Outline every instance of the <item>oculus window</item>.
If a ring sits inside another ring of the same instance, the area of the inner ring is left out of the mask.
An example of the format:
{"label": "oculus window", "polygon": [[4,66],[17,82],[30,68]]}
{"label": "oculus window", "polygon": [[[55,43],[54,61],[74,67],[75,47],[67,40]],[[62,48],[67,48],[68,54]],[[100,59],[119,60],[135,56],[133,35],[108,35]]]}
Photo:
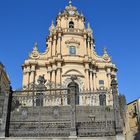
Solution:
{"label": "oculus window", "polygon": [[74,46],[70,46],[69,49],[69,54],[72,55],[76,55],[76,47]]}

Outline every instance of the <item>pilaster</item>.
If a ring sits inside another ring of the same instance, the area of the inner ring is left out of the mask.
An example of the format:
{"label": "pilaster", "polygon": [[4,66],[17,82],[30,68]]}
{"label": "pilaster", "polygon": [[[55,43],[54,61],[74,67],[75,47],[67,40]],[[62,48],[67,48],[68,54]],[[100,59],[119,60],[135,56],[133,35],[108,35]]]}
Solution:
{"label": "pilaster", "polygon": [[30,83],[36,82],[35,81],[35,65],[33,65],[31,66],[30,75]]}
{"label": "pilaster", "polygon": [[93,91],[93,74],[91,69],[90,72],[90,90]]}
{"label": "pilaster", "polygon": [[111,85],[111,71],[108,67],[107,72],[108,84],[108,89],[110,89]]}
{"label": "pilaster", "polygon": [[27,69],[24,65],[23,70],[23,80],[22,84],[23,86],[27,84],[28,74],[27,73]]}
{"label": "pilaster", "polygon": [[57,66],[56,79],[57,84],[61,84],[61,64],[62,63],[58,62]]}
{"label": "pilaster", "polygon": [[87,40],[88,44],[88,56],[91,57],[90,46],[90,39],[89,36]]}
{"label": "pilaster", "polygon": [[56,65],[53,64],[52,69],[52,77],[51,81],[55,83],[56,85]]}
{"label": "pilaster", "polygon": [[87,53],[87,38],[85,33],[84,38],[84,54],[86,57]]}
{"label": "pilaster", "polygon": [[89,64],[85,64],[85,86],[86,90],[87,90],[91,89],[89,87]]}
{"label": "pilaster", "polygon": [[56,35],[54,35],[53,44],[52,52],[52,56],[55,56],[56,54]]}
{"label": "pilaster", "polygon": [[94,86],[93,87],[95,91],[97,90],[96,79],[96,70],[94,70],[93,73],[93,81],[94,85],[93,83]]}
{"label": "pilaster", "polygon": [[48,43],[49,53],[49,57],[52,57],[52,37],[50,37]]}
{"label": "pilaster", "polygon": [[57,55],[61,55],[61,33],[58,33],[58,38],[57,51]]}
{"label": "pilaster", "polygon": [[27,66],[27,85],[29,85],[30,81],[30,66]]}

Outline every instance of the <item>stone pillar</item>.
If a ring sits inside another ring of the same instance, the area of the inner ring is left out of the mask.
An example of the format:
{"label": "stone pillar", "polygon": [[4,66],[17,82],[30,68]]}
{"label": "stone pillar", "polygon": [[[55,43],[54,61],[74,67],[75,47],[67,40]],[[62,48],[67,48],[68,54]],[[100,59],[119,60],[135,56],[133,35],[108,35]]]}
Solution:
{"label": "stone pillar", "polygon": [[84,38],[84,55],[87,55],[87,38],[85,33]]}
{"label": "stone pillar", "polygon": [[93,86],[94,90],[97,90],[96,81],[96,71],[94,69],[93,74],[93,84],[94,82]]}
{"label": "stone pillar", "polygon": [[[112,76],[111,86],[112,90],[113,98],[113,104],[114,114],[115,126],[116,130],[115,130],[117,134],[122,134],[123,133],[122,124],[120,113],[120,108],[118,94],[118,85],[117,81],[116,81],[114,76]],[[117,140],[119,140],[118,138]]]}
{"label": "stone pillar", "polygon": [[90,47],[91,51],[90,52],[92,58],[93,46],[93,38],[91,41]]}
{"label": "stone pillar", "polygon": [[53,65],[52,72],[52,76],[51,81],[55,83],[53,84],[56,84],[56,67],[57,66]]}
{"label": "stone pillar", "polygon": [[107,73],[108,81],[108,89],[110,89],[111,85],[111,73],[110,69],[107,69]]}
{"label": "stone pillar", "polygon": [[30,79],[30,66],[27,66],[27,84],[29,87]]}
{"label": "stone pillar", "polygon": [[58,62],[57,67],[56,80],[57,84],[61,84],[61,62]]}
{"label": "stone pillar", "polygon": [[48,75],[47,73],[48,77],[47,80],[50,81],[51,81],[51,67],[52,66],[48,65],[48,70],[47,71]]}
{"label": "stone pillar", "polygon": [[36,82],[35,81],[35,65],[33,65],[31,66],[30,77],[30,83]]}
{"label": "stone pillar", "polygon": [[53,45],[52,52],[52,56],[55,56],[56,54],[56,35],[54,36]]}
{"label": "stone pillar", "polygon": [[27,85],[28,76],[26,67],[24,65],[23,70],[23,82],[22,83],[23,87]]}
{"label": "stone pillar", "polygon": [[58,40],[57,49],[57,53],[59,57],[61,54],[61,33],[59,33],[58,36]]}
{"label": "stone pillar", "polygon": [[69,88],[70,88],[69,93],[70,91],[71,99],[71,124],[70,137],[76,137],[77,136],[76,127],[76,96],[75,98],[76,92],[76,86],[74,81],[73,81]]}
{"label": "stone pillar", "polygon": [[55,82],[55,70],[53,70],[52,73],[52,81]]}
{"label": "stone pillar", "polygon": [[91,57],[90,46],[90,39],[89,36],[87,42],[88,40],[88,56]]}
{"label": "stone pillar", "polygon": [[57,69],[56,78],[56,82],[57,84],[61,84],[61,68],[59,68]]}
{"label": "stone pillar", "polygon": [[49,57],[52,57],[52,38],[51,36],[48,42],[49,53]]}
{"label": "stone pillar", "polygon": [[90,90],[93,91],[93,75],[91,70],[90,73]]}
{"label": "stone pillar", "polygon": [[89,71],[88,64],[86,65],[85,74],[85,86],[86,90],[89,90]]}

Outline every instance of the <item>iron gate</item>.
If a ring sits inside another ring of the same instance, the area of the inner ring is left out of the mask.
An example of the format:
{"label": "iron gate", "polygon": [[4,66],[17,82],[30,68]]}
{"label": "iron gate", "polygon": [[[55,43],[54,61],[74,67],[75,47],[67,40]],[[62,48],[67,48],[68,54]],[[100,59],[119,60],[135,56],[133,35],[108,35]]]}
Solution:
{"label": "iron gate", "polygon": [[[99,97],[106,94],[106,90],[95,92],[85,92],[76,93],[76,88],[74,80],[72,78],[72,83],[69,89],[59,88],[51,89],[46,89],[45,82],[46,82],[43,76],[40,76],[38,80],[38,85],[33,84],[26,89],[22,90],[18,90],[13,92],[12,100],[11,113],[9,128],[9,136],[16,137],[60,137],[77,136],[81,137],[88,136],[88,137],[93,136],[114,136],[116,132],[115,129],[115,121],[114,110],[113,106],[108,106],[103,103],[104,99],[104,96]],[[94,106],[91,99],[93,99],[96,95],[102,100],[102,104],[98,106]],[[79,95],[79,103],[85,99],[90,103],[85,105],[83,104],[76,104],[76,100],[77,100],[75,95]]]}

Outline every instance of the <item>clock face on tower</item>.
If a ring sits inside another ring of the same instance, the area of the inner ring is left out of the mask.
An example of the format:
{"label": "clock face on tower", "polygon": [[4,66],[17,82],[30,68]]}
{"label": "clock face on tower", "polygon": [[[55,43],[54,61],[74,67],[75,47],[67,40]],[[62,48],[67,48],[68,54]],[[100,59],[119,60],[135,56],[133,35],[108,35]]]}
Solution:
{"label": "clock face on tower", "polygon": [[71,15],[74,15],[75,12],[73,11],[69,11],[70,16]]}

